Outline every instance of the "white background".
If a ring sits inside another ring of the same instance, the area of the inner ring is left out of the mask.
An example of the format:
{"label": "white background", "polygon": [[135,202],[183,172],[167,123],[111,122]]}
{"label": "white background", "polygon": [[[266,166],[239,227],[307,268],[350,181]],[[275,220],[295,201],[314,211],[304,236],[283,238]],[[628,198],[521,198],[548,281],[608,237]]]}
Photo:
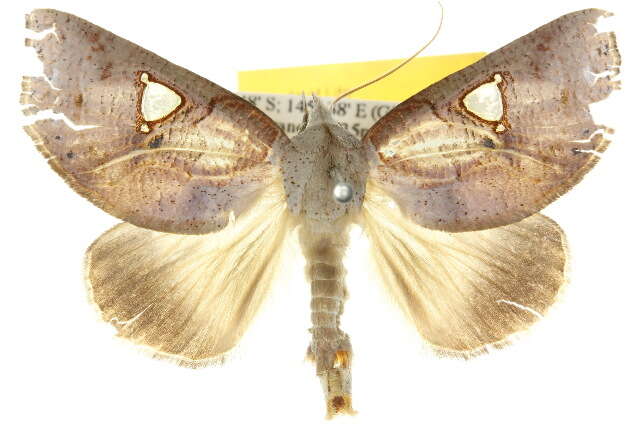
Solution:
{"label": "white background", "polygon": [[[149,358],[113,338],[110,326],[100,323],[86,299],[81,269],[84,250],[101,233],[117,221],[72,192],[46,164],[20,126],[24,121],[18,109],[19,77],[34,63],[32,51],[23,47],[23,14],[35,7],[52,7],[74,13],[231,89],[235,89],[237,70],[406,57],[432,35],[439,11],[433,2],[261,2],[227,1],[189,2],[52,1],[4,3],[0,25],[2,43],[1,92],[2,141],[1,186],[2,249],[0,423],[4,425],[144,425],[323,424],[324,400],[311,365],[302,361],[309,339],[309,290],[294,256],[292,277],[277,283],[270,302],[244,340],[234,359],[224,366],[192,371]],[[623,89],[607,100],[608,124],[617,128],[614,142],[598,166],[571,192],[543,211],[565,228],[572,251],[572,285],[549,316],[513,346],[469,362],[438,359],[423,348],[419,338],[385,297],[368,272],[365,243],[361,235],[352,246],[348,282],[352,297],[345,308],[344,329],[351,334],[355,352],[353,377],[354,406],[360,413],[354,418],[337,418],[333,424],[469,425],[638,424],[638,259],[638,121],[637,15],[628,1],[538,1],[532,2],[497,1],[445,2],[445,27],[427,55],[493,50],[565,13],[594,5],[614,11],[623,64]]]}

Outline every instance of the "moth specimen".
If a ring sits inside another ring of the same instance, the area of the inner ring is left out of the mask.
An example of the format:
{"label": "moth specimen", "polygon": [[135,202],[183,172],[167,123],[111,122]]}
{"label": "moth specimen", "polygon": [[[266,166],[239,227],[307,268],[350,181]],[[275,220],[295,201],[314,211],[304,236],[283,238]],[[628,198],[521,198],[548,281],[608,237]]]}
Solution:
{"label": "moth specimen", "polygon": [[344,259],[350,226],[361,225],[371,242],[374,261],[389,292],[428,344],[441,354],[468,357],[507,343],[513,335],[526,329],[548,310],[566,280],[566,249],[564,233],[553,221],[537,212],[576,184],[593,167],[608,144],[609,129],[594,122],[588,107],[619,87],[620,58],[613,33],[597,32],[594,23],[609,13],[593,8],[565,15],[419,92],[382,117],[360,140],[334,122],[328,109],[317,100],[300,133],[291,139],[266,115],[241,98],[195,74],[75,16],[53,10],[36,10],[27,16],[26,26],[44,36],[27,41],[44,65],[44,76],[24,78],[21,100],[27,114],[50,110],[69,119],[40,119],[25,127],[41,153],[74,190],[124,222],[97,238],[86,254],[86,277],[92,302],[122,336],[160,356],[194,368],[218,361],[238,342],[268,293],[281,258],[283,241],[296,235],[307,263],[306,271],[311,288],[312,329],[308,356],[313,360],[325,394],[328,415],[351,412],[351,347],[348,335],[338,326],[346,297]]}

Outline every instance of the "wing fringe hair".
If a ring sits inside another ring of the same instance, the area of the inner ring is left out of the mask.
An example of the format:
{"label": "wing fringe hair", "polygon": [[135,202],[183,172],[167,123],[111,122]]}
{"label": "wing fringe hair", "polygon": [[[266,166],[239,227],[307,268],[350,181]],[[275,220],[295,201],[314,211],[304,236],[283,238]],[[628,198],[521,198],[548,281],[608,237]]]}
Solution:
{"label": "wing fringe hair", "polygon": [[194,368],[223,362],[227,354],[238,342],[265,299],[280,263],[285,242],[292,228],[292,220],[286,209],[281,183],[271,185],[255,206],[239,220],[218,233],[203,235],[184,235],[164,233],[141,228],[125,223],[119,224],[98,238],[87,251],[85,273],[90,300],[97,309],[102,319],[116,328],[118,336],[140,346],[153,357],[171,360],[180,365]]}
{"label": "wing fringe hair", "polygon": [[388,292],[434,351],[440,356],[468,358],[484,353],[489,349],[503,347],[545,315],[558,298],[567,280],[568,252],[564,233],[556,223],[541,214],[535,214],[517,223],[481,231],[450,233],[423,228],[405,217],[391,200],[370,181],[363,209],[363,227],[371,242],[373,260]]}

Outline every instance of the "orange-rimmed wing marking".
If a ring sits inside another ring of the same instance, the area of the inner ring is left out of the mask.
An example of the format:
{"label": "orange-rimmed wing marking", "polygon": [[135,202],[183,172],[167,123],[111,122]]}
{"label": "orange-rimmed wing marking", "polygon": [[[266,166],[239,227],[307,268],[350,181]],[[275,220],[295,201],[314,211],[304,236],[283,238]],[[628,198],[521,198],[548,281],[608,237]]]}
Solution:
{"label": "orange-rimmed wing marking", "polygon": [[453,232],[479,230],[514,223],[536,212],[567,191],[593,167],[609,142],[604,135],[611,130],[594,122],[589,109],[589,104],[605,99],[620,83],[615,78],[619,71],[620,59],[613,33],[596,32],[595,24],[598,18],[610,15],[602,10],[590,9],[566,15],[538,29],[420,92],[392,110],[369,130],[364,139],[376,149],[380,163],[371,176],[398,204],[404,213],[415,222],[429,228]]}
{"label": "orange-rimmed wing marking", "polygon": [[230,214],[240,215],[279,174],[269,161],[271,146],[278,140],[286,144],[287,138],[274,122],[252,105],[215,84],[80,18],[54,10],[36,10],[27,16],[27,28],[39,32],[48,30],[40,40],[27,39],[27,44],[35,49],[44,66],[44,77],[24,77],[21,102],[26,105],[25,114],[48,110],[62,114],[76,126],[69,125],[64,119],[41,119],[25,128],[49,163],[75,190],[106,211],[135,225],[160,231],[180,233],[204,233],[218,230],[226,226]]}

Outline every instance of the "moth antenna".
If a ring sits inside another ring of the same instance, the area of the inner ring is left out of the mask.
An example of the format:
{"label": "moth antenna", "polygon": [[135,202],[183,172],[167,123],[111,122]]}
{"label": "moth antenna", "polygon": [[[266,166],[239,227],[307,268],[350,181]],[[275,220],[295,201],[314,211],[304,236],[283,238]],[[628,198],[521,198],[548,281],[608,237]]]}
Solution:
{"label": "moth antenna", "polygon": [[359,90],[377,82],[393,73],[408,63],[426,49],[437,37],[442,27],[444,15],[444,9],[440,1],[437,2],[440,8],[441,15],[438,27],[435,33],[431,39],[416,52],[411,56],[398,65],[379,76],[373,79],[347,91],[343,93],[330,103],[330,110],[342,99],[350,95]]}

